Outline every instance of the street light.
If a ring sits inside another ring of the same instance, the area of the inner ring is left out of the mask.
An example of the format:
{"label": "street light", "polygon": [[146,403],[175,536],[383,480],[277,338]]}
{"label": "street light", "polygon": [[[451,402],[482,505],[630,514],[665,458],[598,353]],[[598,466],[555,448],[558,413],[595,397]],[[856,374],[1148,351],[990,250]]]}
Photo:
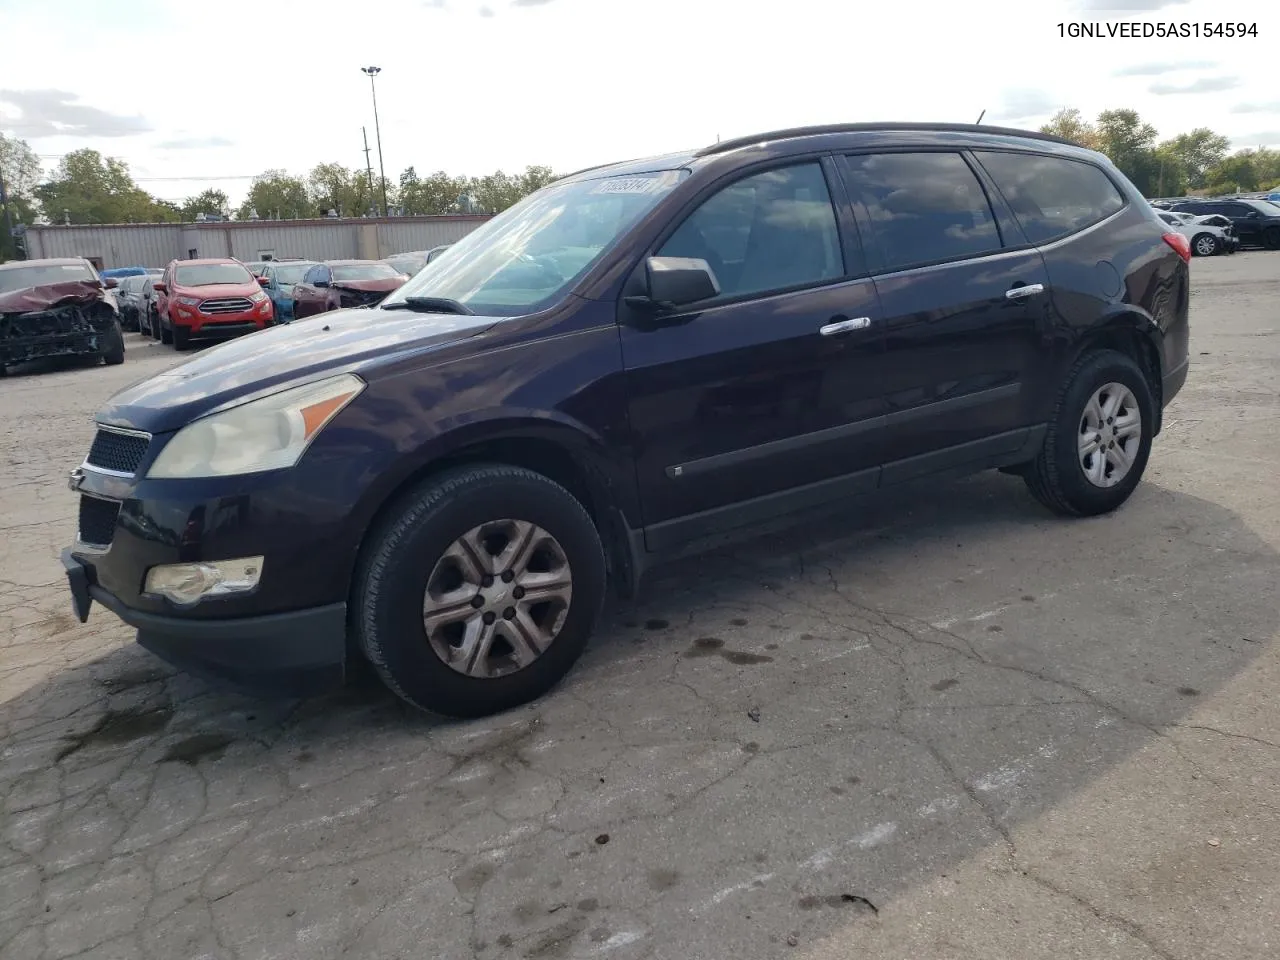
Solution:
{"label": "street light", "polygon": [[383,216],[388,216],[388,206],[386,188],[386,181],[380,136],[380,128],[377,110],[375,77],[382,69],[377,66],[361,67],[362,72],[369,76],[374,110],[376,139],[378,148],[380,173],[382,184]]}

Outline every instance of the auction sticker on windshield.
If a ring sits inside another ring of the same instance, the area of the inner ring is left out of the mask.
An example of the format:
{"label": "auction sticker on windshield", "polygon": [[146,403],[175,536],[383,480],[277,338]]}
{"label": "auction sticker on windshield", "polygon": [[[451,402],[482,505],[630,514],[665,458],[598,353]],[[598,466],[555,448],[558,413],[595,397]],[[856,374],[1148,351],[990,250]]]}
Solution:
{"label": "auction sticker on windshield", "polygon": [[666,171],[658,176],[618,177],[603,180],[592,189],[592,194],[645,194],[653,192],[668,186],[678,179],[678,171]]}

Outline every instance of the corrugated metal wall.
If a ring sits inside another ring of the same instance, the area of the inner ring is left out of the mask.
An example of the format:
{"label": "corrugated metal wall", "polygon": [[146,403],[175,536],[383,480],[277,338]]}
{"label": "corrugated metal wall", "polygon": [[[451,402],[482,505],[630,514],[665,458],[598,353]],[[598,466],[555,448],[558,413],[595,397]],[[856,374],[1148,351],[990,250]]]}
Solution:
{"label": "corrugated metal wall", "polygon": [[432,221],[392,219],[380,223],[378,230],[379,256],[384,257],[403,252],[427,250],[437,246],[457,241],[477,227],[480,223],[470,220],[442,220]]}
{"label": "corrugated metal wall", "polygon": [[259,260],[267,251],[277,258],[337,259],[383,257],[405,251],[424,250],[460,239],[489,218],[482,216],[372,219],[242,222],[201,224],[152,224],[85,226],[31,226],[26,233],[30,258],[81,256],[100,259],[104,268],[138,265],[163,267],[173,258],[187,258],[194,249],[196,257],[235,257],[242,260]]}
{"label": "corrugated metal wall", "polygon": [[32,258],[81,257],[100,259],[104,268],[136,265],[163,266],[173,258],[178,247],[182,228],[175,224],[29,227],[27,231],[28,256]]}

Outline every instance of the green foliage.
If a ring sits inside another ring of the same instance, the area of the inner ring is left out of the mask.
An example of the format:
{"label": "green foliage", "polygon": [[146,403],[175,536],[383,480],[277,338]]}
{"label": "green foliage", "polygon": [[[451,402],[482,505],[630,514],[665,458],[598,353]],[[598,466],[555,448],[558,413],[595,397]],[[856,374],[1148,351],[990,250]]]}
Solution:
{"label": "green foliage", "polygon": [[125,163],[117,158],[103,158],[95,149],[80,149],[63,156],[56,174],[48,181],[36,187],[33,192],[48,219],[54,223],[90,224],[164,222],[174,220],[172,204],[162,204],[134,182]]}
{"label": "green foliage", "polygon": [[1079,110],[1068,108],[1058,112],[1040,131],[1061,136],[1102,152],[1148,197],[1177,196],[1189,193],[1214,195],[1263,190],[1280,183],[1280,151],[1265,148],[1240,150],[1230,154],[1230,139],[1207,128],[1197,128],[1157,144],[1157,130],[1131,109],[1104,110],[1092,124],[1084,120]]}
{"label": "green foliage", "polygon": [[213,189],[208,189],[195,196],[187,198],[180,207],[181,219],[185,221],[194,221],[199,214],[210,214],[224,216],[228,215],[229,201],[224,191]]}
{"label": "green foliage", "polygon": [[254,178],[247,197],[237,210],[237,220],[248,220],[254,212],[261,219],[298,219],[313,216],[315,212],[308,191],[307,181],[300,177],[294,177],[279,169],[272,169],[265,172]]}

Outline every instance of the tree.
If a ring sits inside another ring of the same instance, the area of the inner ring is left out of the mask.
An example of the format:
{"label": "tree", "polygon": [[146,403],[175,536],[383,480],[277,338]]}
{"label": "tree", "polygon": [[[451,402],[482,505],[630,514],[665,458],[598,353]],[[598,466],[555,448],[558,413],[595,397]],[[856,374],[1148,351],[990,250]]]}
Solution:
{"label": "tree", "polygon": [[1163,143],[1160,148],[1166,152],[1166,156],[1176,160],[1185,175],[1187,185],[1193,189],[1203,188],[1206,183],[1206,176],[1209,170],[1218,164],[1227,156],[1230,146],[1228,138],[1202,127],[1177,136]]}
{"label": "tree", "polygon": [[1212,194],[1233,193],[1243,191],[1254,191],[1259,189],[1259,161],[1265,162],[1267,158],[1259,156],[1259,151],[1245,149],[1223,159],[1210,170],[1209,177],[1208,192]]}
{"label": "tree", "polygon": [[207,189],[196,196],[187,198],[180,207],[182,221],[195,221],[199,214],[226,216],[228,212],[228,198],[223,191],[215,189]]}
{"label": "tree", "polygon": [[314,206],[308,194],[307,184],[304,179],[287,174],[284,170],[274,169],[266,171],[254,178],[247,197],[238,210],[236,219],[247,220],[254,211],[262,219],[297,219],[315,216]]}
{"label": "tree", "polygon": [[438,171],[422,180],[411,166],[400,176],[399,205],[407,215],[437,215],[449,213],[455,209],[458,197],[470,190],[469,178],[452,176],[443,171]]}
{"label": "tree", "polygon": [[94,149],[75,150],[63,157],[55,174],[49,181],[35,188],[34,193],[49,220],[56,223],[66,220],[76,224],[99,223],[155,222],[169,219],[169,211],[133,182],[126,163],[116,158],[104,158]]}
{"label": "tree", "polygon": [[1057,136],[1070,140],[1088,148],[1097,149],[1097,132],[1093,125],[1084,119],[1080,111],[1075,108],[1064,108],[1055,113],[1051,120],[1040,128],[1040,132]]}
{"label": "tree", "polygon": [[[36,215],[34,190],[41,176],[41,166],[35,153],[25,141],[15,138],[7,138],[0,134],[0,179],[4,186],[4,200],[9,218],[15,228],[20,225],[33,223]],[[4,218],[0,215],[0,261],[14,257],[18,248],[9,234]]]}
{"label": "tree", "polygon": [[1097,120],[1097,148],[1107,155],[1118,168],[1147,196],[1153,196],[1158,184],[1159,172],[1159,160],[1155,153],[1156,129],[1150,124],[1142,121],[1136,111],[1129,109],[1115,109],[1101,112]]}

